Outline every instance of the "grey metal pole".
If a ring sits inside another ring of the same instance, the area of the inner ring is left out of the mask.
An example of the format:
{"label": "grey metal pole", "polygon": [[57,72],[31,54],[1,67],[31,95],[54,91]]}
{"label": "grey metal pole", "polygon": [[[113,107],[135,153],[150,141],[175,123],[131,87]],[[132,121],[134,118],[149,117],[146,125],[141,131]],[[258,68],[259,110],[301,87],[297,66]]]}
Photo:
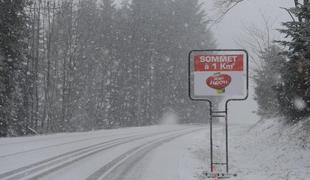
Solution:
{"label": "grey metal pole", "polygon": [[227,174],[229,173],[229,169],[228,162],[229,158],[228,160],[228,114],[227,109],[226,107],[225,122],[225,127],[226,141],[226,170]]}
{"label": "grey metal pole", "polygon": [[210,154],[211,164],[210,169],[211,167],[211,173],[213,173],[213,138],[212,134],[213,136],[212,123],[213,120],[212,115],[212,106],[210,103],[211,108],[210,106]]}

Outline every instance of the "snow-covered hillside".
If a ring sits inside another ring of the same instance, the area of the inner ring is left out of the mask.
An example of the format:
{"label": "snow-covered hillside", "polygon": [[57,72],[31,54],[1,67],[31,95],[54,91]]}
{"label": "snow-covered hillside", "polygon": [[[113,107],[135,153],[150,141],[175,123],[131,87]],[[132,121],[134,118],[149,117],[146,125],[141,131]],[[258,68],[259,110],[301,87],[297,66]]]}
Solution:
{"label": "snow-covered hillside", "polygon": [[[277,180],[281,179],[292,180],[308,180],[310,176],[310,163],[309,132],[306,132],[305,128],[306,124],[302,123],[297,124],[292,127],[285,125],[278,119],[270,119],[266,120],[262,120],[254,126],[238,124],[229,124],[230,137],[229,139],[230,155],[230,173],[237,173],[238,177],[230,179],[247,180]],[[197,146],[196,150],[204,161],[208,161],[209,153],[205,154],[209,149],[208,133],[204,135],[206,139],[200,139],[200,151]],[[223,132],[222,127],[214,127],[218,130],[214,133],[219,133]],[[208,169],[209,167],[207,163],[203,169]],[[219,167],[215,169],[221,169]]]}
{"label": "snow-covered hillside", "polygon": [[263,179],[274,180],[284,179],[301,180],[307,180],[310,176],[310,149],[305,147],[305,138],[309,139],[307,134],[302,126],[302,123],[294,125],[293,127],[283,124],[280,120],[274,119],[269,119],[261,122],[251,129],[244,128],[243,130],[233,132],[235,133],[232,145],[233,170],[240,174],[240,179],[248,179],[259,180]]}

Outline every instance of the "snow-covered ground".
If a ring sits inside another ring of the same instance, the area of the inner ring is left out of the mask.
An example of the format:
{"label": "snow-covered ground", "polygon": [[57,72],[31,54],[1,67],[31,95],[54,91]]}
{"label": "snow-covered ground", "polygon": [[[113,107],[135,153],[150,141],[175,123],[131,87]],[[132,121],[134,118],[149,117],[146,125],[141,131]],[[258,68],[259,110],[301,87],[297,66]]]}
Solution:
{"label": "snow-covered ground", "polygon": [[[201,173],[209,169],[209,127],[201,125],[168,125],[164,126],[157,126],[95,131],[91,132],[49,135],[43,136],[16,138],[0,138],[0,179],[39,179],[76,180],[80,179],[131,180],[199,180],[206,179]],[[230,179],[251,180],[277,180],[282,179],[307,180],[310,175],[310,153],[309,146],[302,146],[307,140],[305,135],[309,132],[301,131],[306,124],[298,124],[293,127],[285,126],[275,119],[262,121],[255,126],[229,123],[230,172],[239,174],[236,178]],[[221,147],[223,143],[223,124],[219,123],[214,126],[215,146],[215,155],[218,161],[225,157]],[[216,168],[217,172],[221,170],[220,166]]]}
{"label": "snow-covered ground", "polygon": [[309,133],[304,130],[301,122],[292,127],[282,124],[280,120],[274,119],[270,119],[261,122],[254,127],[249,129],[246,127],[239,126],[240,129],[231,127],[235,132],[232,140],[232,153],[231,153],[233,160],[233,171],[236,171],[239,175],[239,179],[262,180],[260,179],[277,180],[283,179],[288,180],[306,180],[310,179],[310,148],[302,145],[308,143],[304,141],[307,137],[309,141]]}
{"label": "snow-covered ground", "polygon": [[[310,179],[310,149],[309,136],[310,132],[306,132],[310,126],[303,123],[296,124],[293,127],[285,125],[278,119],[270,119],[266,120],[262,120],[254,126],[239,124],[229,124],[229,144],[230,172],[238,174],[236,175],[238,176],[230,179],[243,180],[278,180],[282,179],[289,180],[306,180]],[[200,144],[204,144],[198,151],[203,160],[209,161],[209,155],[202,153],[209,150],[209,142],[202,139]],[[215,126],[215,134],[219,134],[223,132],[223,125],[220,124]],[[216,154],[224,159],[224,153],[222,152]],[[207,133],[204,138],[210,138]],[[204,169],[209,169],[208,163]],[[215,169],[221,169],[219,166]]]}

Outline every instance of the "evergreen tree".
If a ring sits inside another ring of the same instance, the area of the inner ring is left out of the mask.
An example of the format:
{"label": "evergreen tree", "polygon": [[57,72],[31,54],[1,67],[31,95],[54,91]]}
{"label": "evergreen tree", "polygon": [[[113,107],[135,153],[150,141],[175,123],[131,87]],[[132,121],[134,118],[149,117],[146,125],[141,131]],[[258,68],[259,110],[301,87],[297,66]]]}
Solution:
{"label": "evergreen tree", "polygon": [[292,14],[299,19],[297,20],[293,19],[292,21],[286,22],[282,24],[287,28],[279,31],[283,33],[291,40],[283,41],[277,41],[282,45],[289,49],[283,53],[287,56],[288,61],[286,62],[282,71],[282,77],[284,81],[283,86],[279,88],[280,100],[282,104],[283,112],[285,115],[289,116],[292,121],[298,120],[302,117],[310,113],[309,109],[307,109],[305,99],[304,99],[307,89],[309,89],[310,81],[309,77],[310,69],[310,49],[309,45],[310,33],[310,5],[308,0],[304,0],[304,4],[296,4],[296,7],[289,10]]}
{"label": "evergreen tree", "polygon": [[267,48],[262,52],[260,52],[261,56],[260,59],[262,62],[262,67],[255,70],[254,81],[256,85],[255,90],[255,98],[257,102],[258,106],[258,110],[257,114],[263,117],[268,118],[276,116],[281,112],[281,108],[278,101],[278,96],[277,92],[275,88],[280,84],[282,84],[283,79],[281,76],[282,71],[284,67],[285,61],[284,57],[278,54],[282,51],[277,45],[273,45],[269,48]]}
{"label": "evergreen tree", "polygon": [[122,45],[123,34],[120,33],[120,29],[122,22],[116,15],[116,9],[113,0],[102,0],[100,7],[100,40],[101,46],[100,46],[102,54],[101,59],[102,69],[101,67],[102,76],[101,83],[102,108],[102,118],[97,119],[102,125],[102,127],[108,128],[121,126],[122,122],[121,117],[123,113],[124,115],[124,110],[122,110],[122,106],[124,97],[124,93],[122,93],[123,82],[121,78],[121,73],[124,73],[124,68],[123,70],[121,59],[127,59],[121,56],[122,52],[119,50]]}
{"label": "evergreen tree", "polygon": [[27,120],[27,102],[25,102],[25,98],[27,91],[23,91],[26,89],[25,79],[27,75],[27,54],[26,56],[28,31],[27,24],[27,17],[25,9],[29,2],[25,0],[16,1],[4,0],[0,2],[0,136],[5,136],[9,133],[12,135],[19,135],[24,133],[24,124]]}

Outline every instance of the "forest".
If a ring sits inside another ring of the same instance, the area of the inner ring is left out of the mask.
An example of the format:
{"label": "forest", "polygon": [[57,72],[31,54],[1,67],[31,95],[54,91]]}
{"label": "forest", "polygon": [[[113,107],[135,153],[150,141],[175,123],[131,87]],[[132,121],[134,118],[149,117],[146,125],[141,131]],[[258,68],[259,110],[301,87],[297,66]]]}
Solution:
{"label": "forest", "polygon": [[62,1],[48,0],[24,0],[18,1],[0,0],[0,85],[0,131],[2,136],[13,136],[59,132],[84,131],[88,130],[157,124],[163,113],[168,110],[177,112],[182,122],[206,121],[206,107],[190,101],[187,94],[187,54],[191,49],[214,48],[215,42],[211,33],[207,28],[207,21],[205,14],[197,0],[180,0],[176,1],[164,0],[155,1],[151,0],[136,0],[117,3],[112,0],[102,0],[98,1],[90,0],[77,1],[69,0]]}
{"label": "forest", "polygon": [[[215,38],[209,28],[210,21],[199,0],[138,0],[115,2],[111,0],[85,0],[81,1],[69,0],[58,1],[54,0],[0,0],[0,136],[17,136],[48,133],[81,131],[157,124],[165,111],[175,111],[182,123],[198,123],[207,122],[208,110],[205,104],[190,101],[188,94],[187,59],[189,51],[195,49],[217,49]],[[310,115],[310,45],[310,4],[308,0],[301,2],[295,0],[295,7],[286,10],[292,21],[283,22],[283,28],[278,30],[285,35],[286,39],[273,41],[257,50],[261,64],[255,71],[253,77],[255,84],[255,98],[258,104],[258,114],[263,117],[284,116],[288,123],[295,123]],[[243,0],[232,1],[220,0],[222,7],[230,9]]]}

